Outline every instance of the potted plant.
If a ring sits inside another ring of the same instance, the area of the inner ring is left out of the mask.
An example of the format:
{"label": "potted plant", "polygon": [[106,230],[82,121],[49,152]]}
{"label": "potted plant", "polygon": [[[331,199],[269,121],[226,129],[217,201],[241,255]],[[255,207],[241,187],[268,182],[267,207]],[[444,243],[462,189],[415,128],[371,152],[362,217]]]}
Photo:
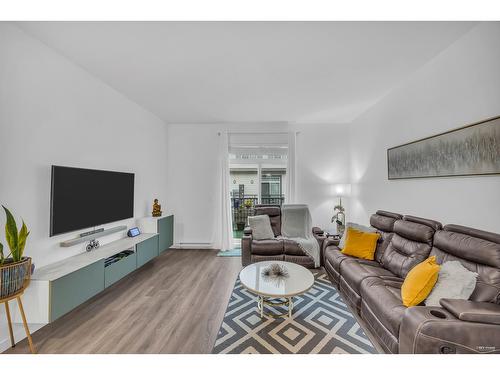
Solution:
{"label": "potted plant", "polygon": [[31,258],[23,256],[27,238],[30,234],[24,221],[19,232],[15,220],[12,214],[6,207],[2,206],[6,215],[5,235],[8,247],[11,253],[5,256],[3,244],[0,243],[0,300],[4,299],[7,297],[15,295],[27,287],[32,271]]}
{"label": "potted plant", "polygon": [[244,206],[248,209],[252,208],[253,204],[253,201],[250,199],[246,199],[244,203]]}
{"label": "potted plant", "polygon": [[246,223],[246,212],[245,207],[244,205],[240,205],[237,210],[237,219],[236,223],[237,231],[243,231],[245,227]]}

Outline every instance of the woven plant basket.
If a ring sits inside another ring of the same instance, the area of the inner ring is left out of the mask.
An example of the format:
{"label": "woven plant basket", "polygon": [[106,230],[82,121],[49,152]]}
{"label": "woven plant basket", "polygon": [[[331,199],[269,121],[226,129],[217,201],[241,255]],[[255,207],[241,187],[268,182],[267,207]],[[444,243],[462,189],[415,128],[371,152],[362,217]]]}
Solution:
{"label": "woven plant basket", "polygon": [[4,264],[0,266],[0,300],[17,294],[25,289],[29,285],[31,274],[31,257],[24,257],[21,261],[15,263],[7,259]]}

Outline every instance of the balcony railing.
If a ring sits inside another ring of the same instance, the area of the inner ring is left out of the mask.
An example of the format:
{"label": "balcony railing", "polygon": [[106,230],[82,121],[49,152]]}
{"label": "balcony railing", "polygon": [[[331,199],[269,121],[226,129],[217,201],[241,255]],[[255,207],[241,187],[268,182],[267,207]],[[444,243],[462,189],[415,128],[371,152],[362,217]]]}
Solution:
{"label": "balcony railing", "polygon": [[[247,221],[248,216],[254,215],[254,207],[259,203],[257,195],[244,195],[242,199],[239,196],[231,197],[231,202],[233,225],[234,230],[242,230],[247,225]],[[261,198],[261,204],[275,204],[281,206],[284,202],[284,195],[263,195]]]}

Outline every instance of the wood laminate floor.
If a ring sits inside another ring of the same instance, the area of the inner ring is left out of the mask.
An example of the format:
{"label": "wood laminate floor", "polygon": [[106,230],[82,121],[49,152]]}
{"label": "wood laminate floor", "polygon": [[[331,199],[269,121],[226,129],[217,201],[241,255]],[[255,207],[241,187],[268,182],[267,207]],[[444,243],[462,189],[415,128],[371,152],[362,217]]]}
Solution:
{"label": "wood laminate floor", "polygon": [[[71,312],[34,333],[33,340],[39,353],[210,353],[221,323],[237,276],[241,268],[241,257],[216,257],[216,250],[169,250]],[[15,348],[10,349],[5,353],[30,353],[26,339],[17,344]]]}

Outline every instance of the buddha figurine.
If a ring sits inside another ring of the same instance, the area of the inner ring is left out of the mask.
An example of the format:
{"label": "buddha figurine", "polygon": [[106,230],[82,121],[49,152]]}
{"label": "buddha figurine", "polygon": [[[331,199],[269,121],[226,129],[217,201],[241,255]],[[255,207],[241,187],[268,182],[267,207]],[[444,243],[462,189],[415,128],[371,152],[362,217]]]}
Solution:
{"label": "buddha figurine", "polygon": [[152,215],[154,217],[160,217],[162,215],[161,206],[158,202],[158,199],[154,199]]}

